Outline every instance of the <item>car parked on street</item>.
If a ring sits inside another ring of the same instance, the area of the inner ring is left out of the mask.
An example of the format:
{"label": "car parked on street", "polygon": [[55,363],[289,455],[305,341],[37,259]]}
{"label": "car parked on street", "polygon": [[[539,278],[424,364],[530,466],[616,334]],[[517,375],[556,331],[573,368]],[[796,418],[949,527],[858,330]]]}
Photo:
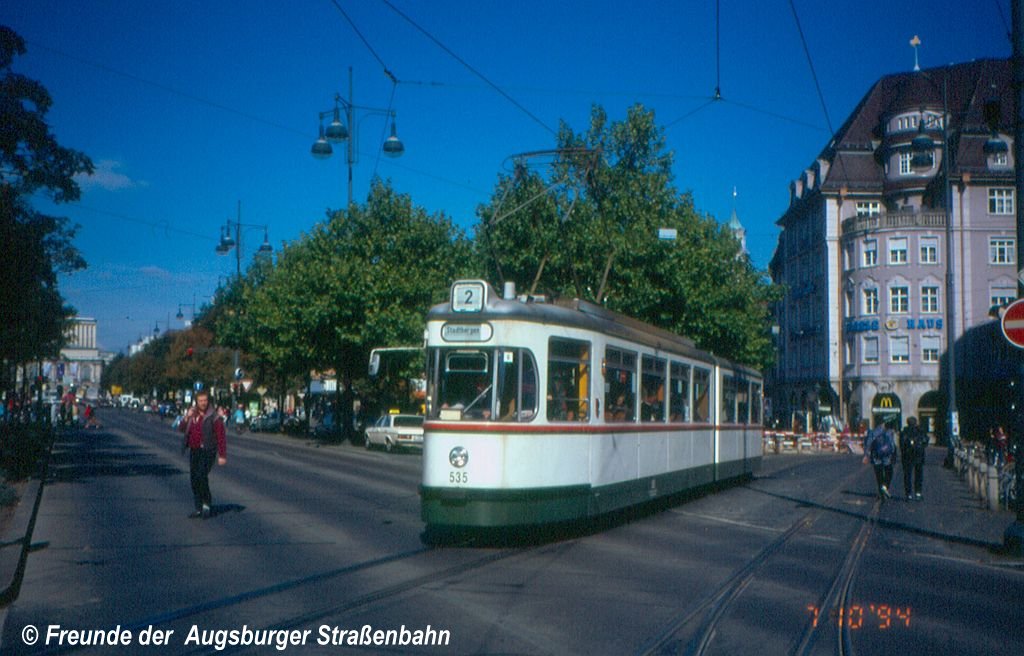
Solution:
{"label": "car parked on street", "polygon": [[365,445],[368,450],[378,445],[389,452],[397,448],[416,448],[421,449],[423,444],[423,417],[418,415],[404,414],[389,414],[381,417],[365,430]]}
{"label": "car parked on street", "polygon": [[254,418],[250,421],[249,428],[252,432],[277,432],[281,429],[282,423],[282,417],[279,411],[273,410],[267,413],[262,414]]}

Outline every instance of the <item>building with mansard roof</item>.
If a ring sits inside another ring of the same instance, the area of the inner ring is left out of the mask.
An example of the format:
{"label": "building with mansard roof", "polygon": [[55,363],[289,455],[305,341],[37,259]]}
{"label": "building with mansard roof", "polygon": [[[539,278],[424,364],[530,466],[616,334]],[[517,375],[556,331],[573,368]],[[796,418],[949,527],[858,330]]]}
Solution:
{"label": "building with mansard roof", "polygon": [[[778,359],[767,380],[773,415],[784,425],[816,426],[830,415],[851,423],[918,416],[928,430],[936,430],[945,393],[940,378],[940,364],[949,340],[990,319],[990,309],[1016,297],[1016,233],[1012,128],[1015,109],[1010,60],[984,60],[882,77],[870,89],[821,153],[791,185],[789,206],[777,222],[782,230],[769,269],[773,281],[786,287],[785,297],[773,308],[778,328]],[[947,273],[952,273],[952,307],[947,300]]]}

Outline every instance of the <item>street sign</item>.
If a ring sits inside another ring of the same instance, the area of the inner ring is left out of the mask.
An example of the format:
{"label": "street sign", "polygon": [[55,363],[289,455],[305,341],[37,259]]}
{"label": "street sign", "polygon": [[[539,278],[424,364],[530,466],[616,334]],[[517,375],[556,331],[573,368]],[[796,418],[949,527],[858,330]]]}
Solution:
{"label": "street sign", "polygon": [[1001,325],[1003,333],[1007,340],[1013,345],[1019,348],[1024,348],[1024,299],[1018,299],[1009,305],[1003,314],[1001,321]]}

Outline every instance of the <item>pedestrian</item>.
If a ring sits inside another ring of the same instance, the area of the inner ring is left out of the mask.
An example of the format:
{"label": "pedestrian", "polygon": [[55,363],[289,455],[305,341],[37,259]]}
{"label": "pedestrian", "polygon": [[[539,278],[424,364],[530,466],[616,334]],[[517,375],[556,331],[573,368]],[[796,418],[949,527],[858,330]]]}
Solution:
{"label": "pedestrian", "polygon": [[896,448],[895,443],[895,430],[886,423],[881,423],[868,432],[864,444],[864,464],[869,462],[873,465],[879,496],[884,499],[891,497],[889,489],[893,474],[893,460]]}
{"label": "pedestrian", "polygon": [[991,431],[992,462],[994,466],[1001,467],[1006,461],[1006,456],[1008,444],[1008,438],[1003,427],[1000,425]]}
{"label": "pedestrian", "polygon": [[928,435],[920,428],[916,417],[912,416],[908,418],[906,427],[900,432],[900,447],[901,465],[904,481],[904,491],[907,499],[922,500],[923,470],[928,442]]}
{"label": "pedestrian", "polygon": [[96,408],[90,403],[86,403],[84,414],[85,418],[85,429],[96,428],[101,428],[101,427],[96,416]]}
{"label": "pedestrian", "polygon": [[181,422],[180,427],[184,434],[183,448],[189,450],[190,460],[190,478],[194,499],[195,509],[190,518],[210,518],[212,511],[212,498],[209,485],[209,476],[215,460],[220,465],[226,465],[226,435],[225,426],[216,409],[211,406],[208,393],[200,390],[196,397],[196,405],[191,408],[185,421]]}
{"label": "pedestrian", "polygon": [[234,412],[233,417],[234,424],[236,429],[236,433],[241,434],[245,429],[245,425],[246,419],[242,403],[238,405]]}

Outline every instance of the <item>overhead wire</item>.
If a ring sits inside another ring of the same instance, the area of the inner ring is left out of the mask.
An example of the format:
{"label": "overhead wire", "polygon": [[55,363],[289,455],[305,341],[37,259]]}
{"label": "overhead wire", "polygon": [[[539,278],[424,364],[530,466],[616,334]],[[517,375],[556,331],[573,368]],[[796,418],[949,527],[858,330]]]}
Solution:
{"label": "overhead wire", "polygon": [[464,67],[483,81],[535,122],[553,135],[557,135],[557,131],[552,128],[487,77],[445,45],[436,37],[395,6],[388,0],[380,0],[400,17],[411,25]]}
{"label": "overhead wire", "polygon": [[[360,30],[354,21],[342,7],[337,0],[330,1],[342,15],[365,46],[381,66],[385,75],[392,82],[392,89],[386,113],[393,123],[394,119],[393,109],[395,96],[399,80],[389,68],[381,57]],[[386,120],[377,150],[371,179],[376,179],[381,156],[386,138],[388,125]],[[350,126],[354,138],[356,127]]]}
{"label": "overhead wire", "polygon": [[395,84],[398,80],[390,70],[377,52],[362,33],[354,22],[341,6],[337,0],[331,0],[332,3],[346,20],[369,51],[382,67],[385,75]]}
{"label": "overhead wire", "polygon": [[831,120],[819,81],[799,17],[794,0],[789,0],[789,4],[794,18],[800,39],[810,70],[825,119],[829,134],[831,135],[831,143],[835,144],[836,150],[836,157],[839,161],[839,165],[842,170],[843,178],[848,181],[849,177],[845,165],[845,158],[841,157],[838,152],[838,143],[836,143],[836,133]]}
{"label": "overhead wire", "polygon": [[66,58],[142,84],[154,87],[171,94],[183,97],[195,102],[237,115],[256,122],[285,131],[306,136],[306,132],[281,124],[266,119],[179,89],[175,87],[120,70],[98,62],[87,59],[35,41],[26,41],[34,48],[38,48]]}

